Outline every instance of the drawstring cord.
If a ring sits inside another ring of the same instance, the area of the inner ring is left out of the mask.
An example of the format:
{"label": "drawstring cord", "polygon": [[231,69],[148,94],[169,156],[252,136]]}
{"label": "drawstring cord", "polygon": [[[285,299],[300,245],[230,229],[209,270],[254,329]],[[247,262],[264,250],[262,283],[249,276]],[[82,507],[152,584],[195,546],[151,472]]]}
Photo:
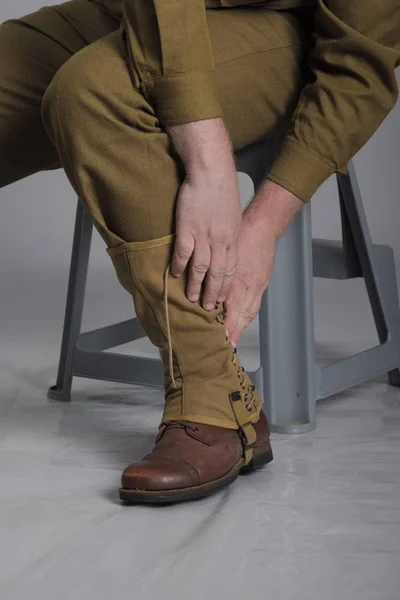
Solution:
{"label": "drawstring cord", "polygon": [[164,278],[164,301],[165,315],[167,331],[168,352],[169,368],[169,372],[174,388],[177,388],[176,382],[174,377],[173,368],[173,356],[171,335],[170,326],[168,306],[168,277],[170,268],[169,263],[165,269]]}

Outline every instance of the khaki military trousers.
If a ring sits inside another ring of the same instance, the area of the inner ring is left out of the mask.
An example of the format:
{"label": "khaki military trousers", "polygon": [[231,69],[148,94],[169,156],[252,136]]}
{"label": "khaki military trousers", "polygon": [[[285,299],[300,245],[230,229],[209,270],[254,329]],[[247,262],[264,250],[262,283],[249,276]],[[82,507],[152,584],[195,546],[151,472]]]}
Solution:
{"label": "khaki military trousers", "polygon": [[[120,280],[134,298],[137,313],[151,340],[163,350],[168,404],[163,420],[180,418],[233,428],[257,420],[260,410],[259,397],[247,404],[244,412],[237,402],[241,392],[248,402],[251,388],[225,337],[220,307],[210,313],[184,299],[184,284],[172,280],[169,287],[169,303],[165,312],[165,268],[170,258],[174,232],[174,210],[179,189],[185,175],[183,166],[153,109],[138,90],[133,88],[118,16],[87,0],[72,0],[59,5],[46,7],[19,19],[7,21],[0,26],[0,187],[42,170],[63,167],[75,191],[83,201],[94,224],[104,239]],[[260,7],[206,11],[225,123],[235,150],[269,135],[284,131],[296,106],[304,75],[304,38],[299,20],[289,12],[276,12]],[[182,384],[186,376],[186,400],[182,400]],[[240,385],[231,383],[231,370]]]}

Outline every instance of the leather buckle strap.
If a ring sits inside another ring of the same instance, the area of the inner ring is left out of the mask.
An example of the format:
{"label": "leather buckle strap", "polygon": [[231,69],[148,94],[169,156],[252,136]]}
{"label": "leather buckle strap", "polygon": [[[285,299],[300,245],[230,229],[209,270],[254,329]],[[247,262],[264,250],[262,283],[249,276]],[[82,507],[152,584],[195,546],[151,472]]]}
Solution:
{"label": "leather buckle strap", "polygon": [[245,462],[246,466],[251,461],[253,454],[253,447],[257,439],[256,432],[252,424],[251,413],[246,407],[242,393],[239,390],[229,395],[234,415],[239,428],[238,433],[243,447]]}
{"label": "leather buckle strap", "polygon": [[249,424],[243,427],[239,427],[238,432],[239,437],[241,441],[243,449],[245,461],[245,465],[249,464],[252,459],[253,455],[253,448],[255,440],[251,443],[248,441],[252,439],[257,437],[253,426]]}

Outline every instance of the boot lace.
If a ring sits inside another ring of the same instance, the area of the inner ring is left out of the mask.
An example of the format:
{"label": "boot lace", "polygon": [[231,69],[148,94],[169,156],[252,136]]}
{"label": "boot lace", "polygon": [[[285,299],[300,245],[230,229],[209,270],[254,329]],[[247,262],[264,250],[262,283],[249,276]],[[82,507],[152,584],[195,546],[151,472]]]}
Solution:
{"label": "boot lace", "polygon": [[[246,381],[245,371],[244,367],[239,364],[238,359],[237,349],[232,346],[232,351],[231,362],[235,365],[237,373],[239,384],[244,396],[245,407],[250,413],[256,406],[257,400],[255,394],[255,386],[252,384],[249,385]],[[222,325],[225,325],[224,321],[224,317],[226,313],[226,309],[225,307],[217,314],[216,319],[217,322]],[[226,340],[229,341],[227,334],[226,336]]]}
{"label": "boot lace", "polygon": [[182,421],[164,421],[159,427],[159,428],[155,443],[159,443],[158,442],[166,431],[170,429],[182,429],[191,431],[196,432],[199,430],[199,426],[195,423]]}

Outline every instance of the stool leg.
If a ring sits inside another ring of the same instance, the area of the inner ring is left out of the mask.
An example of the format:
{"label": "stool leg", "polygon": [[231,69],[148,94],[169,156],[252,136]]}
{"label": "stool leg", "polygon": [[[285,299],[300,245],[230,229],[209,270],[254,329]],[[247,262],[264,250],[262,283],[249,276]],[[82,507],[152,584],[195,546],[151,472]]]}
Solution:
{"label": "stool leg", "polygon": [[260,338],[260,354],[263,382],[264,403],[270,422],[272,431],[283,433],[302,433],[316,428],[316,402],[317,398],[316,383],[313,296],[313,276],[311,222],[311,207],[309,202],[297,215],[277,244],[274,271],[270,284],[264,296],[259,316]]}
{"label": "stool leg", "polygon": [[[378,259],[381,254],[381,259],[378,263],[379,269],[381,293],[385,299],[385,308],[389,316],[390,330],[390,337],[394,339],[399,350],[399,358],[400,356],[400,315],[397,282],[394,254],[392,248],[387,246],[380,246],[376,247]],[[388,379],[390,384],[400,388],[400,372],[399,367],[388,371]]]}
{"label": "stool leg", "polygon": [[[400,362],[400,316],[396,274],[393,252],[390,247],[373,246],[354,165],[350,160],[347,174],[338,174],[338,182],[350,221],[356,247],[380,342],[384,343],[388,337],[394,340],[396,347],[396,360]],[[389,384],[400,387],[400,370],[396,368],[388,372]]]}
{"label": "stool leg", "polygon": [[49,388],[48,397],[57,400],[70,401],[73,375],[74,355],[76,346],[80,333],[84,301],[87,274],[89,260],[93,226],[80,200],[78,199],[71,259],[65,315],[64,322],[60,357],[56,385]]}

